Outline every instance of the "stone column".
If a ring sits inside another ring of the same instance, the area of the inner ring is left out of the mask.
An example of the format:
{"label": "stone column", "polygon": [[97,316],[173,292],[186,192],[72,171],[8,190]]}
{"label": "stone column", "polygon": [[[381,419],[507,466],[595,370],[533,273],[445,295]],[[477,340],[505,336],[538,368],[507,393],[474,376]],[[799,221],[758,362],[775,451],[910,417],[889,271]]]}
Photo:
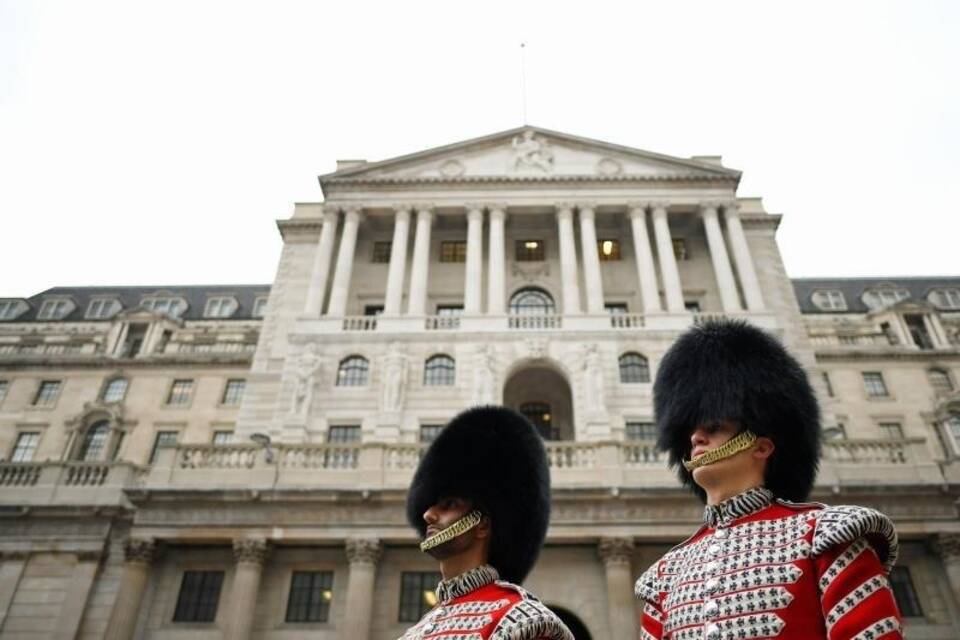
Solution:
{"label": "stone column", "polygon": [[647,229],[646,214],[646,204],[635,203],[629,206],[629,214],[631,222],[636,264],[644,311],[649,312],[658,312],[662,310],[657,284],[654,262]]}
{"label": "stone column", "polygon": [[947,534],[940,533],[936,537],[934,543],[934,548],[939,556],[947,576],[953,595],[955,603],[960,604],[960,534],[951,533]]}
{"label": "stone column", "polygon": [[319,240],[316,252],[306,299],[304,315],[313,318],[321,317],[326,288],[329,274],[332,251],[339,219],[339,213],[337,208],[331,207],[325,211]]}
{"label": "stone column", "polygon": [[734,202],[724,205],[724,216],[732,250],[735,265],[748,310],[753,311],[763,311],[764,307],[761,291],[755,268],[739,215],[738,205]]}
{"label": "stone column", "polygon": [[30,554],[25,551],[9,551],[0,553],[0,635],[2,633],[7,614],[18,589],[25,568]]}
{"label": "stone column", "polygon": [[506,294],[505,279],[505,205],[489,205],[489,265],[487,310],[490,315],[503,315],[505,311],[505,298]]}
{"label": "stone column", "polygon": [[344,614],[343,629],[343,637],[353,640],[369,640],[376,568],[382,549],[379,539],[349,539],[346,543],[346,552],[349,563],[349,572],[346,601],[349,605]]}
{"label": "stone column", "polygon": [[564,309],[564,315],[573,315],[581,313],[576,252],[572,218],[573,218],[573,207],[569,204],[559,204],[557,208],[557,213],[562,285]]}
{"label": "stone column", "polygon": [[342,317],[345,313],[346,305],[353,265],[358,229],[361,219],[361,212],[357,209],[350,209],[346,212],[337,259],[335,273],[328,306],[327,315],[333,317]]}
{"label": "stone column", "polygon": [[668,204],[660,202],[651,204],[659,264],[666,298],[667,310],[671,312],[681,312],[685,310],[682,290],[667,217],[667,210]]}
{"label": "stone column", "polygon": [[394,230],[392,240],[385,299],[384,316],[396,317],[400,315],[403,286],[406,266],[406,261],[409,229],[410,207],[403,205],[397,205],[395,215]]}
{"label": "stone column", "polygon": [[464,291],[464,315],[478,315],[481,310],[482,272],[482,241],[483,211],[481,207],[472,204],[468,209],[467,218],[468,222],[467,239],[467,246]]}
{"label": "stone column", "polygon": [[157,546],[153,539],[142,539],[130,538],[124,542],[124,562],[117,596],[114,602],[104,636],[105,640],[129,640],[134,637],[144,592],[146,588],[152,564],[156,556]]}
{"label": "stone column", "polygon": [[103,555],[101,551],[91,551],[76,553],[76,562],[69,582],[52,637],[56,640],[73,640],[78,634],[88,599]]}
{"label": "stone column", "polygon": [[598,552],[604,564],[606,579],[608,615],[611,638],[636,638],[639,631],[633,591],[633,584],[631,572],[631,561],[634,545],[632,538],[602,538],[599,543]]}
{"label": "stone column", "polygon": [[263,539],[238,539],[233,541],[233,548],[236,561],[235,571],[229,599],[229,608],[225,617],[226,623],[224,638],[245,640],[251,636],[252,628],[263,566],[270,549],[267,541]]}
{"label": "stone column", "polygon": [[603,289],[595,226],[595,208],[591,205],[579,205],[580,232],[582,255],[584,264],[585,282],[587,297],[587,308],[589,314],[604,314],[604,302]]}
{"label": "stone column", "polygon": [[718,217],[717,203],[701,203],[700,211],[703,221],[709,249],[722,303],[723,311],[728,312],[740,311],[741,307],[737,290]]}
{"label": "stone column", "polygon": [[426,316],[427,283],[428,279],[431,229],[433,218],[432,206],[417,206],[417,222],[412,264],[408,306],[408,316]]}

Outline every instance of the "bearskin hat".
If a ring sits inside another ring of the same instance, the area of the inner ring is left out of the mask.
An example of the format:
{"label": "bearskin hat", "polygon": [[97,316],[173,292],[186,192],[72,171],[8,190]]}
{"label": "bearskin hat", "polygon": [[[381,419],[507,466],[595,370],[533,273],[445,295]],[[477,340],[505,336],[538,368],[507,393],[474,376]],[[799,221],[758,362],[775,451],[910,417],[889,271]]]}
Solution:
{"label": "bearskin hat", "polygon": [[705,501],[706,496],[680,462],[691,453],[690,435],[697,425],[717,420],[731,421],[773,441],[776,449],[767,463],[765,485],[779,497],[798,502],[806,500],[816,476],[820,454],[820,413],[818,403],[803,368],[772,335],[741,321],[708,321],[686,332],[671,346],[660,363],[653,388],[655,417],[659,432],[658,446],[669,453],[669,464],[676,467],[681,481]]}
{"label": "bearskin hat", "polygon": [[496,568],[502,579],[520,584],[533,566],[546,536],[550,507],[550,479],[545,449],[540,436],[528,420],[513,410],[497,406],[479,406],[460,413],[441,431],[425,453],[416,471],[407,497],[406,512],[409,523],[423,538],[426,527],[422,514],[443,497],[453,496],[473,500],[476,507],[490,517],[492,530],[488,562]]}

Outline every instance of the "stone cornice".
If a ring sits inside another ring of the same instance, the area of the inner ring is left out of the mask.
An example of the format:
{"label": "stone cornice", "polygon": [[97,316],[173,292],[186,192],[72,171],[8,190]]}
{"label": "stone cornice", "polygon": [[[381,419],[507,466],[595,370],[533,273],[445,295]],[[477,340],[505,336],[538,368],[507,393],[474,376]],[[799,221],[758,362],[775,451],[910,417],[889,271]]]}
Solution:
{"label": "stone cornice", "polygon": [[281,236],[284,241],[290,241],[294,239],[300,240],[305,242],[318,239],[323,225],[323,218],[311,218],[309,219],[286,219],[276,220],[276,224]]}
{"label": "stone cornice", "polygon": [[737,184],[739,176],[690,172],[684,173],[653,175],[638,174],[598,175],[594,174],[568,175],[519,175],[513,176],[503,175],[446,177],[436,176],[421,176],[407,177],[395,176],[373,177],[355,177],[328,178],[325,182],[326,186],[365,185],[434,185],[539,183],[619,183],[680,182],[716,182]]}
{"label": "stone cornice", "polygon": [[253,360],[253,352],[248,353],[212,354],[172,354],[155,356],[147,358],[128,358],[120,359],[103,355],[49,356],[0,356],[0,369],[9,370],[32,368],[100,368],[122,366],[129,369],[168,367],[180,365],[216,366],[231,365],[249,366]]}
{"label": "stone cornice", "polygon": [[906,350],[901,347],[882,347],[876,350],[862,350],[855,347],[839,347],[827,348],[819,347],[814,349],[815,358],[819,361],[871,361],[878,360],[882,361],[893,360],[934,363],[941,361],[955,361],[960,360],[960,349],[918,350]]}
{"label": "stone cornice", "polygon": [[739,217],[744,230],[776,230],[780,224],[783,217],[779,214],[767,214],[745,213],[740,210]]}

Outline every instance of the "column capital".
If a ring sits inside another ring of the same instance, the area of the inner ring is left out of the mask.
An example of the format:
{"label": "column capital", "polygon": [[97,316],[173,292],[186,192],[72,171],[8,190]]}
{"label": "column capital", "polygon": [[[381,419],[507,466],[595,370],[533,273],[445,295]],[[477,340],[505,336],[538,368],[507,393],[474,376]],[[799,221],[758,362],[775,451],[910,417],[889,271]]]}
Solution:
{"label": "column capital", "polygon": [[503,221],[506,217],[506,209],[507,205],[502,203],[498,203],[496,204],[487,204],[486,206],[489,212],[490,218],[492,220]]}
{"label": "column capital", "polygon": [[935,536],[933,540],[933,548],[942,561],[956,561],[960,560],[960,534],[952,533],[940,533]]}
{"label": "column capital", "polygon": [[246,563],[263,564],[270,550],[270,546],[267,540],[260,538],[245,538],[233,540],[233,550],[235,558],[238,563]]}
{"label": "column capital", "polygon": [[418,216],[418,219],[424,219],[432,221],[434,216],[434,205],[426,203],[422,203],[420,204],[415,204],[413,208],[416,212]]}
{"label": "column capital", "polygon": [[397,214],[406,213],[404,214],[409,214],[413,208],[413,205],[410,203],[392,203],[391,207],[395,212]]}
{"label": "column capital", "polygon": [[615,564],[629,564],[631,560],[634,548],[634,542],[633,538],[627,537],[607,537],[599,539],[598,548],[598,553],[600,557],[606,565]]}
{"label": "column capital", "polygon": [[345,214],[345,218],[344,216],[345,223],[359,223],[363,220],[362,207],[358,205],[352,205],[344,208]]}
{"label": "column capital", "polygon": [[593,219],[595,214],[596,207],[596,203],[592,202],[578,202],[577,205],[577,209],[581,218],[587,217],[585,218]]}
{"label": "column capital", "polygon": [[345,545],[347,558],[350,564],[368,564],[375,565],[378,561],[382,551],[382,545],[380,539],[372,539],[352,538],[347,540]]}
{"label": "column capital", "polygon": [[632,201],[627,203],[627,209],[629,214],[633,216],[641,214],[645,214],[647,210],[651,208],[651,203],[646,201]]}
{"label": "column capital", "polygon": [[739,215],[739,205],[736,200],[731,200],[729,201],[721,202],[719,206],[722,206],[725,216],[729,217]]}
{"label": "column capital", "polygon": [[656,216],[664,216],[667,214],[670,204],[668,201],[654,201],[649,203],[650,211]]}
{"label": "column capital", "polygon": [[158,546],[155,539],[151,538],[128,538],[124,543],[123,547],[124,553],[124,559],[126,563],[151,565],[156,558],[158,551]]}
{"label": "column capital", "polygon": [[483,212],[484,210],[482,205],[472,204],[467,206],[467,216],[468,220],[473,221],[482,221],[483,217]]}
{"label": "column capital", "polygon": [[556,214],[558,218],[568,218],[572,216],[575,205],[569,202],[562,202],[555,205],[556,210]]}
{"label": "column capital", "polygon": [[708,201],[710,200],[700,202],[698,208],[701,215],[715,215],[720,207],[720,203],[717,201]]}
{"label": "column capital", "polygon": [[336,216],[340,213],[342,206],[338,204],[329,203],[331,204],[326,204],[323,208],[323,214],[325,219],[332,216]]}

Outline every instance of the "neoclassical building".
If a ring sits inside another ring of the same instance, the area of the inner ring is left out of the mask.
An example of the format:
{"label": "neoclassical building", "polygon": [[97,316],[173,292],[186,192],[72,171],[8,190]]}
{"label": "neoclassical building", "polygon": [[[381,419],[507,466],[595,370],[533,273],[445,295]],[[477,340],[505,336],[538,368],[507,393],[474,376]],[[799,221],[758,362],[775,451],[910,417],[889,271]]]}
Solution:
{"label": "neoclassical building", "polygon": [[403,516],[405,491],[424,446],[457,411],[477,403],[504,403],[527,415],[544,436],[552,471],[554,506],[547,544],[526,585],[568,621],[578,638],[636,638],[633,578],[697,527],[701,511],[653,446],[651,380],[661,356],[681,331],[709,317],[738,317],[779,334],[807,368],[825,410],[824,454],[814,499],[874,506],[894,517],[903,541],[900,565],[891,578],[912,638],[947,638],[960,636],[960,278],[789,279],[774,238],[781,216],[766,211],[760,199],[737,196],[740,174],[713,156],[677,158],[532,127],[522,128],[379,162],[339,161],[335,172],[319,177],[323,202],[300,203],[278,226],[284,249],[272,286],[54,288],[27,299],[0,298],[0,629],[3,638],[310,638],[389,640],[397,637],[433,605],[438,566],[420,552]]}

